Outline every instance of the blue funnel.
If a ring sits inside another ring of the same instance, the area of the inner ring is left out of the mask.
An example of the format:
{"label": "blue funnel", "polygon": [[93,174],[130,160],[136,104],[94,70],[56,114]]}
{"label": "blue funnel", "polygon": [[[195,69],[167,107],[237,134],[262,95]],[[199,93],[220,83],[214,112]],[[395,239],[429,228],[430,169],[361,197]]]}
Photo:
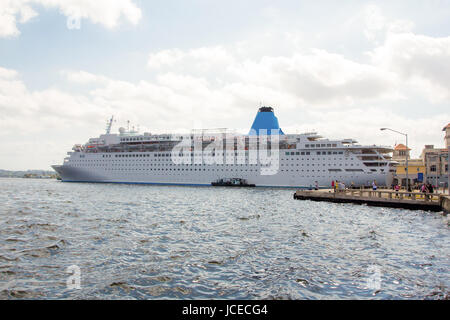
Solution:
{"label": "blue funnel", "polygon": [[283,131],[280,129],[277,117],[274,114],[273,108],[269,107],[261,107],[258,112],[250,130],[249,135],[260,135],[260,131],[261,130],[267,130],[261,133],[262,134],[272,135],[272,130],[276,130],[275,134],[284,135]]}

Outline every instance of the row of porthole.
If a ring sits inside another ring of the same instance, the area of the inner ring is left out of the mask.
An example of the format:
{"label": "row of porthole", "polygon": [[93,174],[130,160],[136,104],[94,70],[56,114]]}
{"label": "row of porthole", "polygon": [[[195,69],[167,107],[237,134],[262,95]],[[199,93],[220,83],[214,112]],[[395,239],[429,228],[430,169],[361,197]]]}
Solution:
{"label": "row of porthole", "polygon": [[[164,172],[173,171],[224,171],[236,171],[246,172],[248,171],[253,172],[257,172],[260,170],[245,169],[247,170],[227,169],[176,169],[166,169],[162,168],[160,169],[154,168],[156,169],[150,168],[142,168],[144,169],[134,168],[130,169],[124,168],[116,168],[108,169],[108,168],[105,170],[115,170],[113,171],[122,170],[130,171],[137,170],[158,171],[166,171]],[[282,168],[281,172],[300,172],[300,170],[283,170]],[[301,170],[301,172],[305,172],[305,170]],[[306,172],[310,172],[310,170],[306,170]],[[324,172],[328,172],[325,170],[321,171]],[[313,170],[311,170],[311,172],[316,172]],[[320,171],[321,170],[316,171],[319,173]]]}

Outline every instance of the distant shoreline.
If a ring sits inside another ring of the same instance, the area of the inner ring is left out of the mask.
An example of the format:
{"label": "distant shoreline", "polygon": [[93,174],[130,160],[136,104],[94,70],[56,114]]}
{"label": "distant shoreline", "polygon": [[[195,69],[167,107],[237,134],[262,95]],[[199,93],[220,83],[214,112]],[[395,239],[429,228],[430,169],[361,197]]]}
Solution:
{"label": "distant shoreline", "polygon": [[54,178],[56,179],[58,175],[55,171],[51,170],[32,170],[20,171],[4,170],[0,169],[0,178],[29,178],[46,179],[50,179]]}

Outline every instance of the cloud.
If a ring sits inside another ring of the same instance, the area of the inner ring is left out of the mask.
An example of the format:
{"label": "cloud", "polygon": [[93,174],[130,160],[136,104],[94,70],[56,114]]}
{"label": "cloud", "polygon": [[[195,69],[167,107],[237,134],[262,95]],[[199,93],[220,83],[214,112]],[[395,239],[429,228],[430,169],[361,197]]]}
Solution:
{"label": "cloud", "polygon": [[[303,105],[313,105],[318,107],[332,103],[348,105],[356,101],[397,97],[396,86],[397,79],[395,74],[368,64],[358,63],[350,60],[339,54],[330,53],[324,50],[312,49],[296,52],[290,56],[266,56],[251,59],[241,44],[227,47],[205,47],[183,51],[179,49],[165,50],[150,54],[148,62],[148,66],[153,73],[168,73],[206,78],[210,86],[225,88],[232,85],[234,92],[239,88],[246,88],[248,93],[242,92],[241,96],[255,93],[255,99],[264,98],[265,93],[277,91],[279,96],[289,96]],[[248,92],[249,88],[254,88],[254,91]]]}
{"label": "cloud", "polygon": [[13,79],[17,77],[18,75],[17,71],[0,67],[0,79]]}
{"label": "cloud", "polygon": [[[268,36],[234,43],[186,49],[174,48],[149,53],[147,63],[148,79],[132,82],[97,74],[91,70],[63,70],[60,74],[66,82],[62,87],[71,89],[62,90],[58,85],[39,90],[32,90],[26,85],[17,71],[0,67],[0,120],[3,154],[0,158],[0,168],[18,164],[16,144],[31,146],[30,141],[36,140],[35,146],[47,145],[48,149],[36,150],[33,161],[41,167],[60,162],[74,143],[81,143],[103,132],[104,121],[113,114],[119,119],[118,125],[125,125],[126,119],[141,125],[141,131],[160,132],[185,132],[193,128],[230,127],[246,134],[260,103],[274,106],[284,132],[302,132],[314,129],[331,138],[354,138],[364,143],[391,144],[403,138],[380,132],[379,127],[392,127],[410,134],[410,144],[417,156],[424,144],[442,142],[441,127],[449,122],[450,112],[444,108],[450,97],[449,37],[434,37],[415,34],[409,31],[412,25],[406,21],[388,19],[376,8],[369,20],[374,37],[370,48],[359,57],[351,56],[312,46],[302,46],[302,41],[291,41],[301,39],[294,31],[279,37],[274,33]],[[47,6],[55,6],[56,1],[48,1]],[[20,10],[12,15],[20,20]],[[272,38],[275,42],[262,40]]]}
{"label": "cloud", "polygon": [[236,63],[234,52],[231,52],[226,48],[222,46],[213,46],[211,47],[204,47],[196,48],[184,51],[179,49],[175,49],[163,50],[149,55],[147,66],[152,72],[160,72],[166,70],[176,70],[179,72],[188,73],[198,75],[210,74],[220,69]]}
{"label": "cloud", "polygon": [[109,81],[108,78],[90,73],[85,71],[80,71],[64,70],[59,73],[66,79],[66,80],[72,83],[84,85],[92,85],[104,83]]}
{"label": "cloud", "polygon": [[17,36],[21,33],[17,28],[17,23],[26,23],[38,14],[27,4],[25,0],[0,0],[0,38],[5,37],[12,37]]}
{"label": "cloud", "polygon": [[0,0],[0,37],[17,37],[20,33],[17,27],[18,23],[26,23],[39,14],[32,8],[39,6],[52,9],[58,9],[64,16],[74,18],[87,19],[96,24],[99,24],[109,29],[117,27],[121,18],[125,18],[130,23],[136,25],[140,20],[142,16],[141,10],[136,6],[132,0],[97,0],[93,1],[89,0]]}
{"label": "cloud", "polygon": [[450,37],[445,37],[437,38],[409,33],[390,33],[387,38],[384,44],[376,48],[370,55],[374,64],[378,67],[396,74],[405,82],[426,95],[430,101],[434,102],[449,101],[450,97]]}
{"label": "cloud", "polygon": [[366,38],[371,41],[379,44],[382,39],[389,33],[399,33],[410,32],[414,28],[414,24],[412,21],[401,19],[389,19],[385,17],[381,9],[377,6],[373,4],[370,4],[363,7],[362,13],[358,13],[358,17],[362,17],[364,24],[364,28],[363,32]]}

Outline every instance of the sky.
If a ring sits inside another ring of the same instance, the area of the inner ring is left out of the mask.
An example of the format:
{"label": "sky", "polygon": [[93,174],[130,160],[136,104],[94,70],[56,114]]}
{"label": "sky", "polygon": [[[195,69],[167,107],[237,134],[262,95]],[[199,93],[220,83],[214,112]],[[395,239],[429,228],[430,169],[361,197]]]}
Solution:
{"label": "sky", "polygon": [[129,121],[143,132],[160,133],[187,132],[193,128],[228,128],[247,133],[260,105],[273,106],[284,133],[317,132],[325,137],[335,139],[353,138],[362,144],[378,144],[390,146],[405,142],[405,136],[380,129],[387,127],[407,134],[413,157],[418,157],[425,143],[444,147],[442,128],[450,122],[450,1],[440,0],[418,1],[348,1],[183,0],[147,1],[139,0],[0,0],[0,170],[48,169],[53,164],[60,164],[74,144],[83,144],[105,132],[106,121],[114,114],[113,134]]}

